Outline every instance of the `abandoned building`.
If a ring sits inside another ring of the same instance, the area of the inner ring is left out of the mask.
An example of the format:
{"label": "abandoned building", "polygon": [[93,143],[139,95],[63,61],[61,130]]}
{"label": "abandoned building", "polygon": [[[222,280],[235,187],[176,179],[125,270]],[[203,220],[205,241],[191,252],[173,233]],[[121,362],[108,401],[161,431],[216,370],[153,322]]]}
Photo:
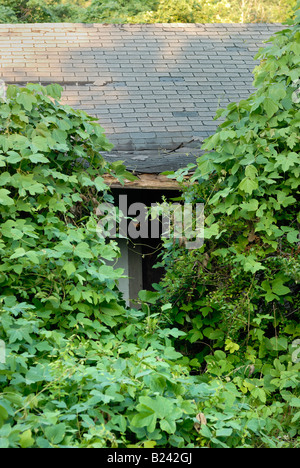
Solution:
{"label": "abandoned building", "polygon": [[[258,50],[270,36],[284,28],[278,24],[158,24],[137,25],[67,24],[0,24],[0,78],[8,84],[23,86],[29,82],[42,84],[59,83],[64,89],[62,104],[81,109],[98,118],[114,148],[111,152],[103,155],[110,161],[123,160],[129,170],[139,177],[122,188],[116,184],[111,185],[115,194],[126,193],[130,199],[148,203],[159,201],[163,195],[176,196],[177,190],[176,183],[159,174],[165,171],[175,170],[195,161],[201,154],[201,142],[215,131],[219,122],[214,120],[216,109],[226,107],[230,102],[248,98],[254,90],[252,72],[257,63],[253,60]],[[150,240],[143,245],[133,246],[126,242],[120,245],[122,253],[119,266],[123,267],[130,278],[119,284],[126,300],[134,299],[141,288],[149,289],[158,276],[152,269],[158,245]]]}

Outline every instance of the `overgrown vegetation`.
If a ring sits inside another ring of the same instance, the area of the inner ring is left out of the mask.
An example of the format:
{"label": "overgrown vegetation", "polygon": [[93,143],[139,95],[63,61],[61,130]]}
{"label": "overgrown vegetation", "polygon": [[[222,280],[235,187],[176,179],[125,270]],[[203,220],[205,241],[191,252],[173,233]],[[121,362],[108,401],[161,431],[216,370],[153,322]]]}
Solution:
{"label": "overgrown vegetation", "polygon": [[138,420],[137,403],[144,415],[147,398],[157,402],[157,410],[146,421],[153,438],[167,442],[166,435],[175,433],[175,424],[193,426],[194,403],[182,398],[184,380],[189,378],[187,370],[174,362],[178,357],[168,337],[176,335],[176,330],[163,330],[154,340],[147,330],[151,323],[138,326],[139,313],[125,310],[115,282],[123,272],[105,264],[118,256],[116,244],[98,236],[96,209],[100,201],[112,201],[102,176],[105,171],[114,174],[120,179],[130,176],[119,163],[109,166],[100,155],[100,151],[111,149],[100,126],[86,114],[58,104],[61,89],[58,85],[42,86],[29,84],[25,89],[8,86],[6,99],[1,105],[0,201],[1,205],[0,230],[0,284],[1,288],[0,305],[1,320],[0,337],[6,348],[6,360],[0,366],[0,446],[5,447],[47,447],[51,445],[86,446],[122,446],[140,439],[147,445],[146,429]]}
{"label": "overgrown vegetation", "polygon": [[[84,113],[59,104],[61,88],[55,84],[45,87],[30,84],[24,89],[9,85],[5,100],[0,103],[0,336],[6,352],[0,363],[0,447],[142,447],[266,447],[299,448],[299,335],[299,149],[299,81],[300,14],[298,10],[294,25],[273,37],[271,46],[260,52],[261,65],[255,72],[256,93],[246,101],[231,105],[217,115],[225,121],[203,147],[208,151],[198,162],[191,185],[184,193],[183,200],[205,203],[206,231],[204,248],[193,252],[166,243],[162,261],[167,268],[166,277],[155,293],[141,291],[142,311],[127,309],[116,286],[122,272],[110,265],[119,254],[116,243],[99,237],[95,209],[101,201],[113,202],[102,175],[107,172],[122,180],[130,176],[119,162],[109,166],[100,155],[111,147],[96,121]],[[179,180],[190,167],[175,175]]]}
{"label": "overgrown vegetation", "polygon": [[[198,161],[197,166],[181,170],[175,175],[179,183],[188,170],[195,169],[191,184],[184,192],[183,200],[189,202],[202,202],[205,206],[205,244],[202,249],[189,252],[169,242],[161,262],[169,272],[153,297],[169,304],[167,318],[186,333],[178,344],[180,351],[187,356],[186,362],[197,372],[200,366],[206,374],[233,381],[245,395],[251,394],[270,409],[289,401],[296,402],[293,387],[299,393],[299,369],[294,348],[299,345],[300,288],[299,187],[300,161],[300,101],[299,97],[300,17],[298,9],[296,25],[274,36],[271,40],[271,45],[259,52],[261,64],[255,71],[255,84],[257,91],[246,101],[230,104],[226,110],[219,110],[217,117],[223,119],[216,133],[202,145],[206,152]],[[278,383],[289,375],[288,381]],[[293,421],[298,423],[299,413]],[[192,355],[194,360],[187,359]]]}
{"label": "overgrown vegetation", "polygon": [[73,22],[122,23],[156,23],[165,22],[170,23],[174,22],[193,23],[231,23],[282,22],[291,17],[297,0],[201,0],[94,0],[90,1],[78,0],[71,2],[67,0],[0,0],[0,22],[7,23],[22,22],[26,23],[61,22]]}

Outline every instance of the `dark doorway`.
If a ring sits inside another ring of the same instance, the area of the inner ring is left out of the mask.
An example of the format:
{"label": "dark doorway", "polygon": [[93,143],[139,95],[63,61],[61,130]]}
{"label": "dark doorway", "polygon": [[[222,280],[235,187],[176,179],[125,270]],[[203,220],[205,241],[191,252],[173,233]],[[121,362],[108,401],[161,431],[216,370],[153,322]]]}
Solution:
{"label": "dark doorway", "polygon": [[[146,239],[139,238],[135,239],[128,238],[127,246],[130,252],[131,266],[130,270],[134,272],[131,277],[131,281],[135,281],[139,280],[139,284],[141,284],[140,280],[142,279],[142,289],[153,291],[153,284],[160,282],[164,274],[164,268],[154,268],[159,261],[159,254],[161,253],[162,243],[160,238],[151,238],[151,234],[149,231],[149,237]],[[142,203],[148,207],[156,203],[161,203],[165,200],[171,202],[181,196],[180,190],[162,190],[138,189],[114,188],[112,191],[114,198],[115,205],[118,206],[120,195],[126,195],[128,206],[137,202]],[[142,268],[142,278],[137,278],[133,275],[141,275]],[[132,301],[137,297],[131,297]]]}

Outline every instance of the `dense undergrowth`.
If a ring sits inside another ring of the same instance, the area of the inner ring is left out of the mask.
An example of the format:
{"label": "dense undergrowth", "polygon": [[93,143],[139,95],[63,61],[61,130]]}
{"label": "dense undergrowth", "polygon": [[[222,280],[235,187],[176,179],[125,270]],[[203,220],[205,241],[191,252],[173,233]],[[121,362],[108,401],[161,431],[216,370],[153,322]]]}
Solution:
{"label": "dense undergrowth", "polygon": [[62,22],[79,23],[111,23],[115,24],[130,23],[202,23],[273,23],[287,21],[291,16],[298,0],[249,0],[245,3],[238,0],[133,0],[75,0],[71,1],[67,0],[0,0],[0,23],[58,23]]}
{"label": "dense undergrowth", "polygon": [[107,164],[99,154],[110,147],[101,127],[88,115],[59,104],[60,87],[29,85],[25,88],[8,87],[6,99],[0,104],[0,339],[5,346],[5,360],[1,354],[0,373],[0,447],[218,447],[268,447],[299,448],[299,247],[299,101],[298,97],[300,30],[299,12],[294,26],[276,35],[270,47],[261,53],[262,63],[255,76],[258,91],[247,101],[231,105],[221,114],[225,122],[205,144],[207,154],[199,160],[191,186],[183,193],[184,200],[205,202],[206,232],[204,249],[191,251],[166,243],[162,261],[168,272],[156,293],[142,292],[142,310],[127,309],[117,289],[117,282],[122,272],[109,265],[119,254],[116,242],[100,238],[95,209],[100,201],[112,201],[102,175],[107,172],[122,180],[129,177],[121,163]]}

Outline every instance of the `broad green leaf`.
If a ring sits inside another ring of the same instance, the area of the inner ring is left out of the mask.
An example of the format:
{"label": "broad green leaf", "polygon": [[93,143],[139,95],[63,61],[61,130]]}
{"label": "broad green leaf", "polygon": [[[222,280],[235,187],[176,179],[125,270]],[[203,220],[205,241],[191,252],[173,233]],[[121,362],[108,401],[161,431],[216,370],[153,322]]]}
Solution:
{"label": "broad green leaf", "polygon": [[299,408],[300,406],[300,398],[294,397],[290,400],[289,404],[291,407],[295,407]]}
{"label": "broad green leaf", "polygon": [[50,162],[48,158],[47,159],[44,155],[37,153],[30,155],[29,157],[30,161],[36,164],[41,163],[48,163]]}
{"label": "broad green leaf", "polygon": [[32,144],[33,148],[39,151],[45,152],[49,152],[50,150],[49,144],[47,138],[45,138],[41,136],[34,136],[32,140]]}
{"label": "broad green leaf", "polygon": [[255,179],[258,173],[258,172],[257,168],[253,165],[247,165],[245,169],[245,173],[246,177],[250,178],[251,179]]}
{"label": "broad green leaf", "polygon": [[243,181],[239,184],[239,188],[244,192],[250,195],[254,192],[253,191],[257,189],[258,188],[258,184],[257,180],[253,180],[252,178],[247,177],[242,180]]}
{"label": "broad green leaf", "polygon": [[3,186],[7,185],[11,178],[11,176],[9,172],[3,172],[0,176],[0,186]]}
{"label": "broad green leaf", "polygon": [[236,343],[232,342],[230,339],[226,339],[225,344],[226,344],[225,349],[226,350],[227,350],[232,354],[240,349],[240,346]]}
{"label": "broad green leaf", "polygon": [[270,339],[270,343],[272,344],[274,350],[279,351],[283,351],[287,349],[288,347],[288,341],[286,337],[282,337],[278,336],[280,337],[274,337]]}
{"label": "broad green leaf", "polygon": [[18,134],[13,134],[7,137],[6,136],[6,140],[8,148],[12,148],[14,150],[21,150],[25,149],[29,147],[30,143],[29,139],[25,136]]}
{"label": "broad green leaf", "polygon": [[272,291],[276,294],[280,296],[283,295],[285,295],[291,292],[289,288],[285,286],[284,285],[284,281],[281,279],[279,278],[272,281]]}
{"label": "broad green leaf", "polygon": [[0,402],[0,428],[7,419],[8,417],[8,412],[3,403],[1,404]]}
{"label": "broad green leaf", "polygon": [[204,231],[204,237],[205,239],[209,239],[213,237],[218,235],[219,233],[219,224],[217,223],[215,223],[208,227],[205,226]]}
{"label": "broad green leaf", "polygon": [[51,444],[56,445],[62,442],[65,436],[66,430],[66,425],[63,423],[62,423],[55,425],[46,427],[45,431],[45,435]]}
{"label": "broad green leaf", "polygon": [[76,267],[74,263],[72,262],[68,262],[64,265],[63,270],[65,270],[68,276],[70,276],[74,273],[76,272]]}
{"label": "broad green leaf", "polygon": [[8,196],[10,193],[11,192],[5,189],[0,189],[0,205],[9,206],[15,205],[14,204],[14,200],[10,197]]}
{"label": "broad green leaf", "polygon": [[263,102],[263,106],[266,112],[268,117],[271,118],[279,109],[279,107],[277,103],[272,99],[267,97],[268,98],[265,98]]}
{"label": "broad green leaf", "polygon": [[53,139],[59,143],[64,144],[65,144],[68,137],[68,136],[67,132],[61,129],[55,129],[52,134],[52,137],[55,138]]}
{"label": "broad green leaf", "polygon": [[109,303],[105,303],[101,304],[101,312],[110,316],[114,316],[123,315],[126,313],[125,309],[119,304],[114,301],[113,301]]}
{"label": "broad green leaf", "polygon": [[142,290],[139,293],[139,297],[142,302],[148,302],[146,303],[156,304],[160,296],[159,293],[154,292],[150,291]]}
{"label": "broad green leaf", "polygon": [[143,412],[136,414],[133,418],[130,424],[134,427],[139,428],[147,427],[147,428],[150,433],[154,432],[155,428],[156,428],[157,418],[155,414],[154,413],[150,414],[149,415],[149,412],[144,413]]}
{"label": "broad green leaf", "polygon": [[32,436],[32,431],[29,429],[27,430],[21,434],[20,439],[20,444],[21,448],[28,448],[33,446],[35,441],[34,440]]}
{"label": "broad green leaf", "polygon": [[16,101],[16,102],[22,105],[27,111],[31,111],[33,106],[37,101],[36,97],[33,95],[25,91],[23,91],[17,96]]}
{"label": "broad green leaf", "polygon": [[22,158],[19,153],[18,153],[14,151],[8,151],[7,153],[8,155],[6,159],[6,162],[12,164],[17,164],[20,160],[21,162]]}
{"label": "broad green leaf", "polygon": [[287,154],[279,154],[276,159],[276,161],[274,165],[275,168],[279,166],[281,166],[284,172],[288,171],[290,167],[292,167],[295,165],[300,163],[300,158],[298,154],[293,152],[291,152]]}
{"label": "broad green leaf", "polygon": [[178,352],[172,347],[165,347],[164,351],[164,355],[166,359],[171,360],[176,360],[181,358],[182,356],[182,354]]}
{"label": "broad green leaf", "polygon": [[296,243],[299,242],[300,235],[298,230],[294,230],[287,233],[287,238],[288,242],[292,243]]}
{"label": "broad green leaf", "polygon": [[176,423],[173,419],[169,418],[165,419],[163,419],[160,421],[160,425],[161,429],[169,434],[174,434],[176,431]]}
{"label": "broad green leaf", "polygon": [[94,256],[89,246],[86,242],[81,242],[75,247],[74,251],[74,255],[75,255],[83,259],[92,259]]}
{"label": "broad green leaf", "polygon": [[54,83],[47,86],[46,87],[46,91],[49,96],[55,99],[61,100],[61,97],[63,89],[59,84]]}
{"label": "broad green leaf", "polygon": [[278,84],[274,84],[270,87],[269,94],[270,98],[273,100],[278,102],[279,101],[285,98],[285,97],[287,93],[286,86],[282,83],[276,83]]}
{"label": "broad green leaf", "polygon": [[231,428],[221,428],[223,429],[218,429],[216,432],[216,437],[224,437],[226,438],[231,436],[233,431],[233,429]]}
{"label": "broad green leaf", "polygon": [[162,419],[172,414],[175,409],[173,404],[170,400],[166,398],[161,396],[157,396],[153,398],[146,396],[139,399],[140,403],[137,407],[138,410],[147,411],[151,413],[155,413],[157,418]]}
{"label": "broad green leaf", "polygon": [[216,147],[220,141],[220,133],[218,132],[213,135],[214,136],[209,137],[202,147],[202,149],[209,151],[210,151]]}
{"label": "broad green leaf", "polygon": [[95,178],[94,182],[96,189],[100,192],[102,192],[108,188],[103,178],[99,176],[96,178]]}
{"label": "broad green leaf", "polygon": [[10,256],[10,259],[13,259],[23,257],[25,254],[26,256],[26,250],[25,252],[24,248],[17,248],[13,255]]}
{"label": "broad green leaf", "polygon": [[242,203],[241,206],[244,210],[249,211],[257,211],[259,206],[258,200],[254,199],[252,199],[252,200],[246,203]]}

